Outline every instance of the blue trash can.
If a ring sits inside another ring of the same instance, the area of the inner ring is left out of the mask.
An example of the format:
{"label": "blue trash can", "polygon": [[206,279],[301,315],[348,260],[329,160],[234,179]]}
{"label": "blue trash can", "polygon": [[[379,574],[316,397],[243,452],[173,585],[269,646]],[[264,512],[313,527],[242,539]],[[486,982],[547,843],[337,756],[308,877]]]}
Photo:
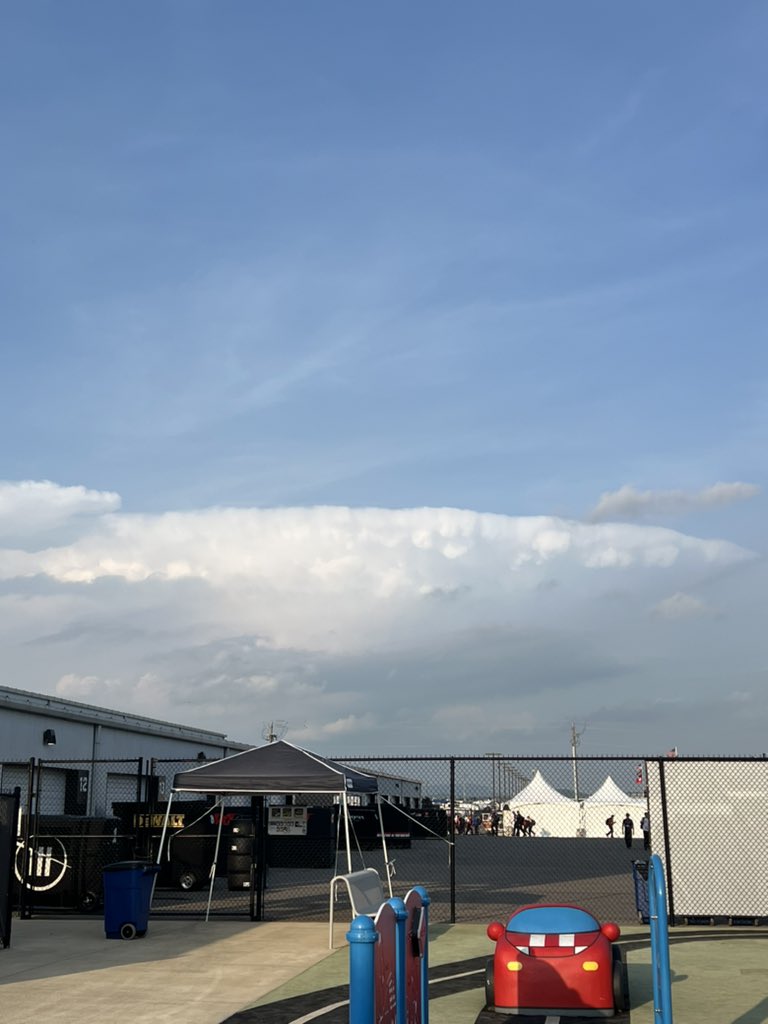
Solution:
{"label": "blue trash can", "polygon": [[160,870],[160,866],[143,861],[123,861],[105,865],[103,871],[105,926],[106,937],[112,939],[129,939],[145,936],[147,929],[154,877]]}
{"label": "blue trash can", "polygon": [[632,860],[632,869],[635,893],[635,902],[639,920],[646,924],[650,922],[650,917],[648,887],[648,875],[649,861]]}

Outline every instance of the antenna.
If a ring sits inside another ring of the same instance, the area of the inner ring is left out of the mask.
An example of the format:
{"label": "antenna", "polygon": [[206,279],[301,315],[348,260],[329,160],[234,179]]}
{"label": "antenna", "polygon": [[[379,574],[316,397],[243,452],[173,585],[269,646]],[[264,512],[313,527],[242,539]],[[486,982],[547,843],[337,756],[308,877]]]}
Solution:
{"label": "antenna", "polygon": [[262,737],[270,743],[283,738],[288,730],[288,725],[287,721],[281,720],[274,720],[264,724],[262,731]]}
{"label": "antenna", "polygon": [[573,775],[574,797],[577,803],[579,800],[579,787],[578,764],[576,756],[576,751],[580,743],[580,738],[586,730],[586,723],[582,726],[581,731],[577,732],[575,722],[571,722],[571,747],[572,755]]}

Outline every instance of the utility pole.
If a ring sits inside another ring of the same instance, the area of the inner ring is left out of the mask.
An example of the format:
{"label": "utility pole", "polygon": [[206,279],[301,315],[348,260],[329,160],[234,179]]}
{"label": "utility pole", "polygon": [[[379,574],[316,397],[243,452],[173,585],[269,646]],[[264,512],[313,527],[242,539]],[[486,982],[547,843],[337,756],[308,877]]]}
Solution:
{"label": "utility pole", "polygon": [[577,732],[575,722],[571,722],[571,741],[572,761],[573,779],[574,797],[577,802],[580,800],[579,793],[579,786],[578,765],[576,751],[580,743],[580,739],[586,729],[586,722],[582,728],[581,731]]}
{"label": "utility pole", "polygon": [[[492,759],[491,763],[492,771],[492,808],[496,810],[496,795],[497,791],[496,782],[497,775],[496,768],[496,759],[502,756],[500,752],[485,752],[484,756]],[[499,765],[499,791],[501,788],[500,769]]]}

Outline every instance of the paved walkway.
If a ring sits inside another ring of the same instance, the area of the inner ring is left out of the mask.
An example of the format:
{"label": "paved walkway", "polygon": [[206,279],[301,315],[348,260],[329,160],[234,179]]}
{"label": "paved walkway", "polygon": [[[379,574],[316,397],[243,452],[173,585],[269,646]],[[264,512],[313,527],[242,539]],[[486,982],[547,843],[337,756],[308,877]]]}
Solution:
{"label": "paved walkway", "polygon": [[186,1024],[220,1024],[223,1020],[328,956],[328,923],[270,922],[266,923],[151,920],[146,938],[129,941],[105,939],[102,920],[62,919],[13,921],[11,947],[0,951],[0,1021],[4,1024],[29,1024],[38,1020],[50,1024],[157,1024],[176,1021]]}

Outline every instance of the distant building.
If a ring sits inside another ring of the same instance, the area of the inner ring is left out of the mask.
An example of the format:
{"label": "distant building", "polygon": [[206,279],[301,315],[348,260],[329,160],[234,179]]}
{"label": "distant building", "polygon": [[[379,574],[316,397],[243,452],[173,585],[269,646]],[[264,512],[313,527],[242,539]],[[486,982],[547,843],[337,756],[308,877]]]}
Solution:
{"label": "distant building", "polygon": [[[249,744],[229,740],[225,734],[103,708],[67,699],[0,686],[0,790],[8,792],[20,786],[23,801],[27,796],[30,758],[41,759],[44,763],[42,811],[47,814],[107,814],[114,800],[138,799],[137,781],[153,758],[183,761],[217,759],[249,748]],[[172,763],[158,773],[158,795],[162,796],[179,767]]]}
{"label": "distant building", "polygon": [[[156,798],[163,800],[170,791],[175,773],[189,767],[191,761],[217,759],[258,746],[230,740],[225,734],[91,705],[72,700],[0,686],[0,791],[11,792],[17,786],[21,789],[23,805],[27,801],[30,760],[42,761],[39,809],[44,814],[111,815],[114,802],[131,802],[147,796],[148,788],[145,779],[152,767]],[[373,772],[378,778],[381,797],[408,810],[422,807],[422,785],[420,781]],[[324,803],[315,796],[297,796],[296,803]],[[249,798],[233,798],[233,803],[247,803]],[[360,765],[361,771],[371,771],[364,763]],[[282,802],[284,797],[275,797],[272,802]]]}

